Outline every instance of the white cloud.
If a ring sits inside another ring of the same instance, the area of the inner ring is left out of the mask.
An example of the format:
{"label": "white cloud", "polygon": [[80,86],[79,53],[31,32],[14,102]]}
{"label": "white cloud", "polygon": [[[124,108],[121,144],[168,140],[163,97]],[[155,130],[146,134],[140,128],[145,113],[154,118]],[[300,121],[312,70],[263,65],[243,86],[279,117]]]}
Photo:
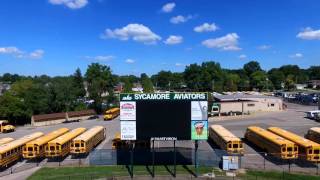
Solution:
{"label": "white cloud", "polygon": [[135,60],[131,59],[126,59],[125,62],[129,64],[131,64],[135,63]]}
{"label": "white cloud", "polygon": [[271,48],[271,45],[261,45],[257,47],[257,49],[262,50],[267,50]]}
{"label": "white cloud", "polygon": [[300,53],[296,53],[288,56],[291,58],[302,58],[303,56],[304,55]]}
{"label": "white cloud", "polygon": [[244,54],[240,54],[242,55],[239,55],[239,59],[246,59],[248,57]]}
{"label": "white cloud", "polygon": [[169,3],[165,4],[162,8],[162,11],[166,13],[172,12],[176,5],[176,4],[172,2],[173,3]]}
{"label": "white cloud", "polygon": [[84,7],[88,4],[88,0],[49,0],[50,3],[56,5],[63,5],[71,9],[79,9]]}
{"label": "white cloud", "polygon": [[44,51],[42,49],[38,49],[31,52],[25,52],[16,47],[12,46],[8,46],[10,47],[0,47],[0,54],[4,54],[11,55],[16,58],[20,58],[35,59],[41,59],[43,57]]}
{"label": "white cloud", "polygon": [[172,17],[170,20],[171,23],[176,24],[187,22],[189,20],[193,18],[193,16],[191,15],[186,16],[178,15],[179,16]]}
{"label": "white cloud", "polygon": [[172,45],[182,43],[183,39],[183,37],[182,36],[170,35],[164,42],[165,44]]}
{"label": "white cloud", "polygon": [[134,24],[128,24],[127,26],[120,28],[118,28],[113,30],[109,29],[106,29],[103,35],[101,35],[101,38],[105,39],[106,38],[113,38],[118,39],[124,41],[131,39],[135,41],[144,43],[145,44],[154,44],[159,40],[161,40],[161,37],[153,32],[147,27],[142,24],[138,24],[132,23]]}
{"label": "white cloud", "polygon": [[41,59],[43,57],[44,51],[40,49],[36,49],[38,50],[34,50],[33,52],[29,53],[29,57],[33,59]]}
{"label": "white cloud", "polygon": [[176,62],[178,63],[175,63],[175,66],[180,67],[186,66],[184,64],[180,63]]}
{"label": "white cloud", "polygon": [[298,33],[296,37],[301,39],[310,40],[320,40],[320,29],[318,30],[314,30],[310,27],[306,27],[308,28],[304,28],[303,31]]}
{"label": "white cloud", "polygon": [[104,55],[100,55],[96,56],[93,56],[95,57],[89,56],[85,56],[86,59],[95,61],[99,61],[103,62],[112,60],[113,58],[114,60],[114,56],[110,55],[102,56]]}
{"label": "white cloud", "polygon": [[218,28],[215,23],[210,24],[208,23],[202,23],[204,24],[195,27],[194,30],[196,32],[200,32],[198,33],[203,32],[207,32],[216,31]]}
{"label": "white cloud", "polygon": [[202,42],[202,45],[206,46],[208,48],[214,48],[227,51],[234,51],[241,50],[240,46],[239,48],[238,45],[238,40],[240,37],[235,33],[230,33],[226,35],[218,38],[212,39],[208,39]]}
{"label": "white cloud", "polygon": [[16,47],[0,47],[0,54],[14,54],[21,53],[21,51]]}

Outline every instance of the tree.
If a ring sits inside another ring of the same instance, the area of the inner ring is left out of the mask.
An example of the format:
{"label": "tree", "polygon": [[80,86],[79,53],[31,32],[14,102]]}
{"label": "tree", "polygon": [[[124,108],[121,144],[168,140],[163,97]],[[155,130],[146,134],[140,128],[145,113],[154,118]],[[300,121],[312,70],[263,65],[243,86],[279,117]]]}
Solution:
{"label": "tree", "polygon": [[311,80],[320,80],[320,66],[311,66],[308,70],[310,76],[309,76]]}
{"label": "tree", "polygon": [[48,108],[46,96],[46,92],[42,86],[34,84],[32,80],[22,80],[14,83],[9,91],[7,91],[4,95],[0,97],[0,117],[8,119],[11,123],[18,124],[22,124],[29,123],[30,119],[33,114],[43,112],[47,112]]}
{"label": "tree", "polygon": [[280,90],[278,89],[282,89],[282,85],[285,81],[285,76],[283,72],[276,68],[271,69],[268,73],[268,77],[269,79],[272,83],[275,89]]}
{"label": "tree", "polygon": [[162,89],[167,90],[169,90],[171,87],[171,83],[172,75],[171,71],[160,71],[157,75],[156,81],[156,85]]}
{"label": "tree", "polygon": [[251,86],[254,88],[258,89],[260,91],[266,89],[267,89],[267,88],[269,84],[267,76],[265,72],[263,71],[255,71],[257,72],[253,72],[250,77],[251,81]]}
{"label": "tree", "polygon": [[187,87],[195,91],[200,91],[198,90],[202,89],[201,82],[201,66],[200,66],[196,64],[191,64],[185,68],[184,75],[184,79],[186,83]]}
{"label": "tree", "polygon": [[78,98],[84,97],[86,94],[86,92],[84,86],[84,81],[82,76],[81,71],[78,67],[72,77],[72,80],[73,86],[75,90],[75,96]]}
{"label": "tree", "polygon": [[240,76],[238,74],[230,73],[226,73],[226,77],[224,89],[227,91],[237,91],[238,89],[238,84],[240,81]]}
{"label": "tree", "polygon": [[142,73],[141,76],[141,82],[143,90],[145,93],[150,93],[154,92],[153,85],[151,79],[144,73]]}
{"label": "tree", "polygon": [[126,93],[132,93],[133,84],[134,83],[130,82],[129,78],[125,78],[127,79],[124,79],[124,85],[123,92]]}
{"label": "tree", "polygon": [[244,71],[247,73],[248,77],[249,76],[253,73],[257,71],[261,71],[262,70],[259,63],[256,61],[251,61],[247,63],[243,66]]}
{"label": "tree", "polygon": [[112,77],[112,75],[110,67],[96,63],[91,63],[93,64],[89,65],[86,73],[85,76],[87,82],[89,95],[90,99],[94,100],[93,107],[99,114],[102,110],[102,103],[103,101],[102,94],[108,92],[110,93],[113,89],[114,85],[114,80]]}

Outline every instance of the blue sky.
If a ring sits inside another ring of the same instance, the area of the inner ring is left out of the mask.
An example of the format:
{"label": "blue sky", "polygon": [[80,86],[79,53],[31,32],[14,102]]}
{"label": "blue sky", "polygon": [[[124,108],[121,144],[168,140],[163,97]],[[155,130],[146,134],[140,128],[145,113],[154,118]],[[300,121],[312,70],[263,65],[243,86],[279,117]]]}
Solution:
{"label": "blue sky", "polygon": [[142,71],[150,75],[162,70],[183,71],[186,65],[211,60],[219,62],[223,68],[240,68],[247,62],[251,60],[257,60],[265,70],[287,64],[297,64],[304,68],[320,64],[320,0],[249,0],[185,0],[169,1],[159,0],[155,1],[145,0],[30,0],[26,1],[16,0],[2,0],[0,8],[0,75],[7,72],[28,75],[36,75],[47,74],[52,76],[72,74],[78,66],[84,73],[89,63],[97,62],[111,66],[114,73],[122,75],[129,74],[139,75]]}

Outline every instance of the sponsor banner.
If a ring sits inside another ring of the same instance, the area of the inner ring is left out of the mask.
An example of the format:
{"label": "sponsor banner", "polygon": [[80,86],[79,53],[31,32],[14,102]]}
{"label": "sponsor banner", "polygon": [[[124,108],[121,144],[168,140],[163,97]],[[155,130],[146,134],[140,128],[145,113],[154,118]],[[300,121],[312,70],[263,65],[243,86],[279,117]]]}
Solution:
{"label": "sponsor banner", "polygon": [[120,121],[121,135],[121,140],[136,140],[136,122],[134,121]]}
{"label": "sponsor banner", "polygon": [[136,120],[136,102],[134,101],[127,101],[123,102],[120,102],[120,120]]}
{"label": "sponsor banner", "polygon": [[120,101],[128,101],[147,100],[201,100],[206,101],[207,99],[207,93],[145,93],[129,94],[123,93],[121,94],[120,95]]}
{"label": "sponsor banner", "polygon": [[191,139],[194,140],[207,140],[208,136],[208,121],[204,120],[202,121],[191,121]]}
{"label": "sponsor banner", "polygon": [[191,104],[191,120],[207,120],[208,118],[208,102],[206,101],[192,101]]}

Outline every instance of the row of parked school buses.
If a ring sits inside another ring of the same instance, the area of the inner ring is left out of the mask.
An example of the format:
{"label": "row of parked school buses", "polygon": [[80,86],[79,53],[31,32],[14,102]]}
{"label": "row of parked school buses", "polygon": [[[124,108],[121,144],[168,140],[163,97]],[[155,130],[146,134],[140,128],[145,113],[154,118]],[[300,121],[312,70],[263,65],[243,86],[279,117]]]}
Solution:
{"label": "row of parked school buses", "polygon": [[70,131],[68,128],[61,128],[45,135],[41,132],[36,132],[29,135],[23,136],[22,138],[15,140],[11,138],[4,138],[0,139],[0,168],[6,167],[21,158],[29,159],[42,158],[57,158],[64,157],[69,154],[76,155],[74,156],[80,155],[87,154],[96,146],[105,139],[105,128],[101,126],[96,126],[88,130],[84,128],[77,128]]}
{"label": "row of parked school buses", "polygon": [[[300,158],[312,162],[320,162],[320,127],[314,127],[309,130],[305,136],[305,138],[283,129],[276,127],[269,127],[268,129],[264,129],[256,126],[251,126],[247,128],[245,135],[245,139],[259,148],[263,151],[276,157],[283,159],[293,159]],[[223,127],[219,125],[212,125],[209,130],[209,135],[212,140],[222,149],[226,150],[228,154],[236,154],[240,155],[244,153],[243,143],[242,140]]]}

